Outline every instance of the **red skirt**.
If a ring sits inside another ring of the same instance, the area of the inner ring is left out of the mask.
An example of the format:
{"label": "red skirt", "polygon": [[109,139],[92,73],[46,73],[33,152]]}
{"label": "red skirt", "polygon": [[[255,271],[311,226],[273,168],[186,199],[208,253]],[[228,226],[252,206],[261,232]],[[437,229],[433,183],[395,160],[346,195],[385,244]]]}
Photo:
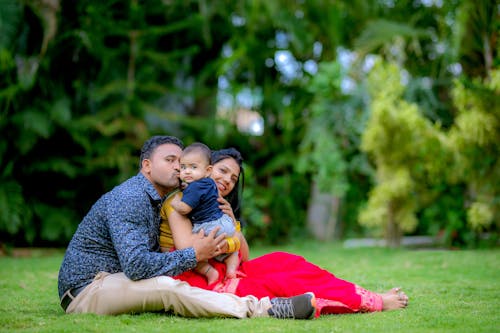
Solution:
{"label": "red skirt", "polygon": [[190,285],[219,292],[227,292],[242,296],[252,295],[258,298],[267,297],[289,297],[313,291],[317,299],[318,313],[315,315],[324,314],[333,314],[381,311],[383,303],[380,295],[369,291],[355,284],[338,278],[333,274],[307,261],[303,257],[283,252],[275,252],[241,263],[238,273],[238,278],[225,280],[225,264],[213,260],[209,262],[219,271],[219,281],[208,286],[205,277],[193,271],[183,273],[175,278],[188,282]]}

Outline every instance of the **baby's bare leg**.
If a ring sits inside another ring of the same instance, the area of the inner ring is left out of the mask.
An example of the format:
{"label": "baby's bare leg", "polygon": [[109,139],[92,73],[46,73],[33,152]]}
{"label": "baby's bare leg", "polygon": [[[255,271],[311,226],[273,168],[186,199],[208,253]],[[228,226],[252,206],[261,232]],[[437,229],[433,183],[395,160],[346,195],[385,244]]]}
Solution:
{"label": "baby's bare leg", "polygon": [[240,262],[238,254],[238,252],[234,252],[224,260],[224,261],[226,265],[226,278],[228,279],[237,277],[236,276],[236,272],[239,266]]}
{"label": "baby's bare leg", "polygon": [[218,272],[214,267],[207,262],[209,261],[205,261],[197,264],[195,271],[199,273],[200,274],[205,276],[209,285],[213,283],[218,281],[219,277],[219,273]]}

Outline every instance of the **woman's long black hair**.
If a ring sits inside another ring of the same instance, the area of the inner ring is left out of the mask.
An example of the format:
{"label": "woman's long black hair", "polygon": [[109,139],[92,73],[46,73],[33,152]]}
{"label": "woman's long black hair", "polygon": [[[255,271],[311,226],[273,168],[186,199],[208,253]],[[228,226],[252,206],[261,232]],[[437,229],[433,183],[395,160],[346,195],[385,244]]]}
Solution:
{"label": "woman's long black hair", "polygon": [[230,148],[222,149],[213,151],[211,157],[211,163],[212,165],[220,161],[228,158],[232,158],[236,161],[240,168],[240,174],[234,188],[226,197],[232,208],[235,216],[238,221],[240,219],[241,207],[241,202],[244,185],[244,178],[243,159],[240,152],[234,148]]}

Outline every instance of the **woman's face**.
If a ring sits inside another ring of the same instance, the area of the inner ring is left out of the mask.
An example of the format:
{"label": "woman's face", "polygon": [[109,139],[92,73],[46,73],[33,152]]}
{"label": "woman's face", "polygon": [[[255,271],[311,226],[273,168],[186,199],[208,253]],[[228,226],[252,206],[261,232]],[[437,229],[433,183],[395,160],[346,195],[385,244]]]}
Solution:
{"label": "woman's face", "polygon": [[237,162],[232,158],[226,158],[215,163],[212,168],[211,177],[215,182],[219,191],[219,194],[224,197],[228,195],[234,188],[239,178],[240,172],[240,168]]}

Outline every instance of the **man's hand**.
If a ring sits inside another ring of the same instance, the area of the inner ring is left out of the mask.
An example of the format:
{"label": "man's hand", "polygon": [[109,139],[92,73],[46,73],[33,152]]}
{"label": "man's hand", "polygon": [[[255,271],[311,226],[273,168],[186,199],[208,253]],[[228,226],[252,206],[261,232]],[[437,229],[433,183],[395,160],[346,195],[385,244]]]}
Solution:
{"label": "man's hand", "polygon": [[224,253],[223,247],[226,243],[225,238],[227,234],[224,233],[216,237],[216,235],[220,228],[216,227],[206,236],[204,236],[204,231],[200,230],[194,237],[193,247],[196,255],[196,259],[198,262],[207,260],[216,256]]}

